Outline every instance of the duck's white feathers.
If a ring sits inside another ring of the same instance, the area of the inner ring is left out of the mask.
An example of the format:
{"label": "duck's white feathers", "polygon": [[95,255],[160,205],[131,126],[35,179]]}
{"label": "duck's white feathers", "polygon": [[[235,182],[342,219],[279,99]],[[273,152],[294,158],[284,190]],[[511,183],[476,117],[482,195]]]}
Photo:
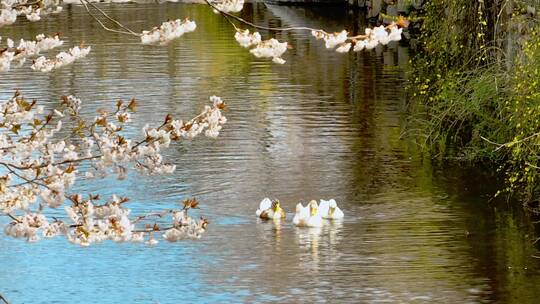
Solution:
{"label": "duck's white feathers", "polygon": [[325,200],[321,199],[320,201],[319,208],[319,213],[320,213],[323,218],[325,214],[326,215],[327,215],[330,207],[330,200]]}
{"label": "duck's white feathers", "polygon": [[304,207],[301,202],[296,205],[296,210],[295,215],[293,219],[293,224],[297,226],[306,226],[306,222],[308,217],[309,217],[309,210],[308,206]]}
{"label": "duck's white feathers", "polygon": [[[338,207],[336,201],[333,199],[327,200],[329,201],[323,200],[321,198],[321,202],[319,208],[319,213],[321,214],[322,218],[329,219],[341,219],[345,216],[344,215],[343,211]],[[332,211],[333,208],[333,213]]]}
{"label": "duck's white feathers", "polygon": [[271,209],[272,203],[270,199],[268,198],[264,198],[260,203],[259,208],[256,212],[256,215],[260,217],[263,212],[263,211],[267,211],[267,210]]}
{"label": "duck's white feathers", "polygon": [[[295,214],[296,222],[293,218],[293,222],[296,226],[313,227],[322,227],[323,223],[322,218],[318,210],[317,201],[311,201],[306,207],[300,209],[301,204],[297,205],[297,212],[298,218]],[[316,210],[315,214],[312,214],[311,211],[312,208]]]}

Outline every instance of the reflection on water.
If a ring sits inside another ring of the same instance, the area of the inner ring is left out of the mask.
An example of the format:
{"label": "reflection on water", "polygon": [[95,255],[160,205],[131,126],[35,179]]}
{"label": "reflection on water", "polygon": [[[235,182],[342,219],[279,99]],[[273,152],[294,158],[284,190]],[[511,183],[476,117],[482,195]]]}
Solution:
{"label": "reflection on water", "polygon": [[[469,170],[423,161],[417,148],[400,138],[404,104],[404,76],[400,64],[407,62],[407,50],[397,45],[359,54],[340,54],[324,49],[320,42],[301,32],[280,33],[277,37],[293,42],[284,66],[256,59],[235,43],[230,25],[203,6],[174,4],[152,5],[128,4],[120,6],[102,5],[105,10],[138,31],[168,19],[189,16],[198,22],[198,30],[167,47],[142,46],[135,40],[103,31],[77,6],[68,7],[65,13],[34,24],[21,23],[0,29],[0,35],[28,39],[41,32],[63,32],[69,46],[83,40],[94,48],[86,60],[51,74],[39,74],[23,68],[0,78],[0,97],[4,100],[18,87],[29,97],[47,101],[49,106],[56,106],[59,95],[75,94],[85,102],[84,115],[90,116],[97,108],[114,106],[115,99],[137,97],[141,103],[132,130],[134,134],[147,122],[160,122],[167,112],[183,118],[193,115],[205,104],[209,95],[220,95],[229,103],[228,122],[219,140],[201,139],[172,148],[167,155],[179,168],[173,176],[139,178],[135,175],[120,183],[107,180],[81,184],[81,191],[100,191],[105,196],[118,191],[132,198],[134,214],[172,207],[179,200],[194,195],[202,202],[203,213],[211,218],[210,230],[200,242],[161,243],[154,248],[139,245],[106,243],[81,250],[60,239],[30,244],[0,236],[0,291],[14,303],[166,303],[189,302],[391,302],[408,303],[431,302],[490,302],[519,303],[534,302],[539,296],[539,260],[534,258],[534,224],[517,209],[487,204],[494,182],[486,170]],[[306,25],[335,31],[346,27],[360,33],[365,26],[359,13],[341,9],[319,9],[271,7],[248,5],[243,17],[266,25]],[[280,225],[255,219],[254,212],[264,196],[278,197],[290,213],[298,201],[335,198],[346,213],[345,221],[315,229],[298,229],[291,224],[292,212]]]}

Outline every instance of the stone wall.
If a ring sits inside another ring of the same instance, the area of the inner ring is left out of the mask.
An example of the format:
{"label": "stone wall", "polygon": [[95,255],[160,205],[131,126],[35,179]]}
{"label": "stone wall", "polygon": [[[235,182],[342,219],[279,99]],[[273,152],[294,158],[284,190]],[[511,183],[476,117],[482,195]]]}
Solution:
{"label": "stone wall", "polygon": [[283,5],[347,5],[367,9],[369,13],[369,17],[373,17],[378,16],[381,11],[386,14],[393,15],[403,12],[406,12],[408,7],[412,6],[417,9],[420,8],[424,0],[351,0],[263,0],[265,3]]}

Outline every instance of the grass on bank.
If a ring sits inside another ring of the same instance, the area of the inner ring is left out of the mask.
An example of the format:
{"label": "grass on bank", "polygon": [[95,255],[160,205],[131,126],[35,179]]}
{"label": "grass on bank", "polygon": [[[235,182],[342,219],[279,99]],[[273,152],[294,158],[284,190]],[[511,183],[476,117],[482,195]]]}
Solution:
{"label": "grass on bank", "polygon": [[490,3],[482,1],[434,0],[426,4],[419,43],[420,49],[412,60],[411,93],[410,109],[413,117],[411,124],[419,127],[418,142],[428,148],[434,156],[477,162],[489,162],[497,165],[505,180],[505,186],[499,193],[517,194],[524,202],[536,202],[540,196],[540,40],[538,22],[522,14],[522,10],[517,6],[508,18],[501,17],[501,10],[505,8],[504,3]]}

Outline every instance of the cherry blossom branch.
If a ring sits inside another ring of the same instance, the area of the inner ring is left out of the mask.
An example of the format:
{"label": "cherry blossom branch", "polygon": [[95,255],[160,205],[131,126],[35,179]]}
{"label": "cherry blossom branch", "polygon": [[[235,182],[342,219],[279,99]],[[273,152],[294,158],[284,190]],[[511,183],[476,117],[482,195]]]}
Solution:
{"label": "cherry blossom branch", "polygon": [[52,190],[49,186],[45,184],[35,180],[32,180],[17,172],[10,167],[10,166],[3,163],[2,164],[3,166],[7,168],[9,172],[18,177],[21,179],[25,180],[28,183],[37,185],[45,188],[49,190]]}
{"label": "cherry blossom branch", "polygon": [[20,220],[10,213],[5,213],[5,215],[6,215],[12,219],[13,220],[17,222],[21,222]]}
{"label": "cherry blossom branch", "polygon": [[309,31],[318,30],[313,28],[305,27],[268,27],[255,24],[233,14],[221,10],[209,0],[205,0],[206,3],[220,14],[225,17],[227,17],[231,18],[251,27],[258,29],[266,30],[271,31],[282,31],[303,30]]}
{"label": "cherry blossom branch", "polygon": [[157,225],[153,226],[155,227],[144,229],[134,229],[133,232],[136,233],[154,233],[166,231],[176,228],[173,226],[172,226],[164,228],[160,227]]}
{"label": "cherry blossom branch", "polygon": [[[8,165],[1,163],[5,167],[7,168],[9,172],[18,177],[21,179],[25,180],[27,183],[36,185],[44,188],[54,193],[57,192],[57,191],[44,183],[41,182],[36,180],[37,179],[32,180],[27,178],[21,174],[18,173],[14,170]],[[63,197],[67,198],[73,202],[75,202],[71,196],[64,194],[63,193]]]}
{"label": "cherry blossom branch", "polygon": [[169,209],[161,212],[151,213],[136,217],[134,220],[132,220],[133,223],[137,223],[150,217],[158,217],[160,218],[164,216],[173,212],[175,211],[171,209]]}
{"label": "cherry blossom branch", "polygon": [[244,4],[244,0],[224,0],[218,3],[208,0],[204,2],[211,7],[215,12],[226,18],[227,21],[232,24],[236,31],[235,38],[240,45],[245,48],[251,48],[250,53],[259,58],[271,58],[274,63],[283,64],[286,62],[282,56],[290,46],[287,42],[280,42],[273,38],[263,41],[261,35],[257,32],[252,33],[248,30],[241,30],[229,19],[232,19],[256,29],[261,29],[271,31],[286,31],[299,30],[310,31],[313,36],[317,39],[323,39],[325,42],[325,47],[340,53],[346,53],[353,49],[353,51],[369,50],[374,48],[380,44],[385,45],[392,41],[398,41],[401,39],[402,27],[406,26],[409,22],[403,17],[397,18],[397,22],[393,22],[387,26],[381,26],[373,28],[365,28],[365,34],[352,36],[348,36],[349,33],[345,30],[338,33],[329,33],[323,30],[306,27],[270,27],[257,25],[231,13],[232,12],[239,12]]}
{"label": "cherry blossom branch", "polygon": [[24,3],[20,3],[12,6],[13,9],[14,7],[14,9],[22,7],[29,6],[39,5],[42,1],[43,0],[36,0],[38,1]]}
{"label": "cherry blossom branch", "polygon": [[37,177],[31,180],[22,182],[21,183],[9,185],[8,187],[14,188],[15,187],[23,186],[25,185],[34,183],[34,181],[43,181],[49,178],[56,177],[58,177],[62,174],[54,174],[56,175],[45,176],[37,178]]}
{"label": "cherry blossom branch", "polygon": [[[172,209],[168,209],[160,212],[151,213],[136,217],[132,222],[135,223],[149,218],[150,217],[158,217],[160,218],[168,214],[170,214],[176,212],[178,212]],[[198,208],[199,202],[195,199],[187,199],[182,202],[183,206],[183,207],[182,211],[186,212],[190,209],[200,209]]]}
{"label": "cherry blossom branch", "polygon": [[0,160],[0,165],[6,166],[19,170],[31,170],[44,168],[51,165],[56,166],[68,164],[73,164],[78,163],[89,160],[97,159],[103,156],[101,155],[94,155],[92,156],[86,157],[70,160],[66,160],[58,162],[52,163],[44,163],[40,165],[21,166],[9,163],[1,162]]}
{"label": "cherry blossom branch", "polygon": [[19,142],[29,142],[35,139],[35,138],[41,131],[45,130],[45,128],[49,126],[50,122],[52,121],[53,115],[54,112],[53,112],[47,116],[44,123],[36,130],[33,132],[32,133],[30,137],[23,137],[19,139]]}
{"label": "cherry blossom branch", "polygon": [[[44,118],[34,115],[43,111],[34,101],[28,102],[17,91],[12,98],[0,105],[0,128],[4,128],[7,132],[0,132],[0,143],[9,147],[0,157],[0,163],[8,172],[0,177],[0,213],[8,216],[13,220],[4,228],[5,234],[18,238],[25,238],[32,243],[40,238],[38,232],[45,238],[63,235],[71,242],[83,246],[106,240],[121,242],[141,242],[148,237],[147,244],[156,244],[155,234],[160,233],[165,240],[197,239],[205,232],[208,221],[204,219],[196,220],[187,215],[188,209],[197,208],[197,200],[186,200],[181,210],[170,209],[129,218],[130,209],[123,206],[129,199],[113,195],[111,200],[98,206],[99,195],[88,194],[88,199],[83,199],[81,194],[67,194],[77,178],[83,173],[87,178],[92,169],[102,176],[117,172],[119,180],[125,178],[129,166],[144,174],[164,174],[174,172],[175,166],[162,160],[160,151],[168,147],[172,141],[178,141],[183,138],[190,139],[204,132],[207,137],[216,137],[227,119],[220,113],[226,106],[218,96],[209,97],[213,106],[207,106],[196,116],[186,122],[176,120],[170,115],[166,115],[165,121],[155,128],[143,127],[144,138],[132,145],[130,140],[120,133],[126,123],[131,122],[130,113],[135,111],[136,103],[133,98],[127,105],[118,100],[113,112],[99,111],[92,124],[79,117],[80,100],[72,96],[62,96],[62,111],[56,109]],[[60,139],[52,140],[62,128],[62,120],[69,118],[76,123],[71,134],[82,134],[81,143],[75,145]],[[71,223],[66,223],[55,218],[52,222],[43,214],[44,208],[57,208],[64,205],[67,200],[72,204],[64,208]],[[155,217],[172,217],[173,226],[164,228],[155,223],[152,229],[136,229],[135,224],[146,222]],[[83,161],[91,161],[91,169],[78,171]],[[61,117],[55,127],[51,124],[54,115]],[[31,205],[37,203],[39,207],[32,213]],[[17,138],[17,144],[12,145],[13,138]]]}
{"label": "cherry blossom branch", "polygon": [[27,58],[37,56],[42,52],[48,51],[63,45],[63,41],[60,38],[58,33],[46,37],[44,34],[40,34],[35,37],[35,40],[28,40],[20,39],[18,44],[16,47],[14,41],[9,38],[6,39],[8,48],[0,49],[0,72],[4,72],[9,71],[13,62],[15,62],[18,67],[24,64]]}

